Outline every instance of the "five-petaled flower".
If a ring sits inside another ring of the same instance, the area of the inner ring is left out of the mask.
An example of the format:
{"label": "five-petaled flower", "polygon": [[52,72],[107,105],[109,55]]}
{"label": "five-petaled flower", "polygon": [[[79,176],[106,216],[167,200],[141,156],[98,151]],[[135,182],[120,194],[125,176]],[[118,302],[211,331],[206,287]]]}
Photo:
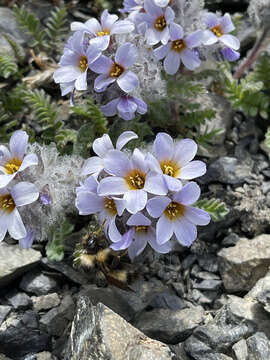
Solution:
{"label": "five-petaled flower", "polygon": [[240,41],[234,36],[228,33],[232,32],[235,28],[231,20],[231,16],[227,13],[219,19],[214,13],[208,13],[205,19],[205,22],[208,29],[204,31],[204,45],[211,45],[217,43],[219,40],[226,47],[222,51],[225,58],[230,61],[233,61],[238,59],[240,55],[237,51],[240,47]]}
{"label": "five-petaled flower", "polygon": [[158,60],[165,58],[164,63],[164,68],[167,73],[171,75],[175,74],[178,70],[181,62],[190,70],[194,70],[196,68],[200,66],[200,60],[197,53],[192,49],[200,45],[203,39],[203,30],[198,30],[192,33],[184,38],[184,33],[182,28],[179,24],[172,23],[170,26],[170,42],[154,50],[154,54]]}
{"label": "five-petaled flower", "polygon": [[200,187],[194,182],[190,182],[184,186],[181,190],[173,195],[172,199],[166,196],[158,196],[149,200],[146,207],[149,215],[155,218],[159,218],[156,225],[157,239],[157,243],[161,245],[170,240],[174,233],[179,243],[185,246],[191,246],[197,236],[197,230],[196,225],[207,225],[210,221],[210,216],[205,210],[190,206],[196,202],[200,195]]}
{"label": "five-petaled flower", "polygon": [[0,189],[0,241],[4,240],[3,239],[8,231],[10,235],[13,239],[19,240],[24,238],[28,235],[19,212],[17,208],[28,204],[32,203],[38,199],[39,195],[38,190],[34,184],[27,182],[20,182],[13,186],[10,190],[7,187]]}
{"label": "five-petaled flower", "polygon": [[94,18],[90,19],[84,23],[78,22],[73,22],[71,25],[71,31],[83,31],[92,35],[92,39],[88,42],[91,44],[98,45],[103,48],[103,51],[107,49],[110,43],[110,36],[116,34],[122,34],[132,32],[134,29],[134,24],[127,20],[118,20],[118,16],[113,14],[109,14],[106,8],[101,15],[101,24]]}
{"label": "five-petaled flower", "polygon": [[117,114],[122,118],[125,120],[132,120],[135,116],[135,112],[137,112],[142,115],[146,113],[147,111],[147,105],[142,99],[126,94],[125,94],[111,101],[105,105],[101,106],[101,109],[104,114],[109,117],[111,116],[115,116]]}
{"label": "five-petaled flower", "polygon": [[165,244],[161,245],[157,243],[156,236],[156,232],[154,228],[151,224],[151,220],[146,217],[142,213],[138,212],[139,213],[133,215],[128,219],[127,224],[130,228],[121,238],[121,240],[113,243],[111,246],[112,249],[116,250],[123,250],[128,248],[128,254],[132,261],[135,257],[142,253],[148,243],[154,250],[160,253],[167,253],[171,251],[171,246],[170,242],[166,242]]}
{"label": "five-petaled flower", "polygon": [[[114,150],[114,147],[110,138],[108,134],[105,134],[101,137],[96,139],[93,143],[93,150],[98,156],[91,157],[85,161],[82,171],[82,175],[88,175],[92,174],[97,177],[104,168],[104,159],[108,154],[110,150]],[[116,150],[120,150],[130,141],[139,137],[132,131],[124,131],[118,138],[116,144]]]}
{"label": "five-petaled flower", "polygon": [[135,45],[130,43],[126,43],[119,47],[116,53],[114,61],[107,57],[102,55],[90,66],[91,70],[99,74],[100,74],[95,80],[94,88],[96,92],[101,92],[106,90],[108,85],[112,84],[116,81],[118,85],[124,92],[128,93],[135,89],[139,85],[139,81],[137,75],[131,71],[126,70],[133,65],[136,60],[138,56],[138,51]]}
{"label": "five-petaled flower", "polygon": [[5,173],[0,175],[0,188],[6,187],[15,177],[16,175],[24,170],[30,166],[38,164],[38,159],[36,154],[29,154],[25,155],[28,143],[29,137],[25,131],[19,130],[14,132],[10,139],[9,144],[9,150],[5,145],[0,145],[0,172]]}

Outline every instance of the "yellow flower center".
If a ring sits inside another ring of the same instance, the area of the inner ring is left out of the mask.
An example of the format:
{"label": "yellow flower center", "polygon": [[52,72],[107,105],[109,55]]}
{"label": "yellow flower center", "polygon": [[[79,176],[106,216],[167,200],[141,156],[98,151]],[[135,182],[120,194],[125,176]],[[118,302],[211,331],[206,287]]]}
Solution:
{"label": "yellow flower center", "polygon": [[14,209],[16,206],[14,201],[11,195],[10,194],[0,195],[0,209],[5,211],[9,213],[11,213]]}
{"label": "yellow flower center", "polygon": [[135,229],[136,232],[147,232],[148,228],[148,226],[136,226]]}
{"label": "yellow flower center", "polygon": [[176,202],[171,202],[167,207],[164,212],[165,216],[171,220],[175,220],[178,218],[183,216],[185,211],[185,206]]}
{"label": "yellow flower center", "polygon": [[163,15],[161,16],[157,17],[154,24],[155,29],[159,31],[163,31],[167,25],[165,17]]}
{"label": "yellow flower center", "polygon": [[143,189],[145,182],[146,174],[139,170],[135,169],[134,169],[126,175],[125,180],[131,190],[138,190]]}
{"label": "yellow flower center", "polygon": [[113,216],[117,215],[117,210],[116,205],[114,200],[109,198],[105,198],[104,201],[104,206],[111,215]]}
{"label": "yellow flower center", "polygon": [[171,48],[173,50],[179,53],[186,48],[186,44],[185,44],[184,40],[180,39],[178,40],[172,41]]}
{"label": "yellow flower center", "polygon": [[81,55],[79,59],[79,67],[81,71],[81,72],[85,72],[87,70],[88,66],[88,60],[86,56],[82,55]]}
{"label": "yellow flower center", "polygon": [[17,158],[11,158],[13,159],[9,159],[9,161],[4,165],[5,169],[8,174],[15,174],[13,173],[17,172],[21,165],[22,161],[21,159]]}
{"label": "yellow flower center", "polygon": [[107,35],[110,35],[110,30],[108,29],[104,29],[100,31],[95,34],[99,37]]}
{"label": "yellow flower center", "polygon": [[224,33],[222,30],[221,25],[217,25],[213,27],[212,26],[211,31],[218,37],[220,37],[225,34]]}
{"label": "yellow flower center", "polygon": [[115,63],[113,63],[113,64],[110,71],[110,76],[112,77],[116,77],[116,78],[122,75],[122,74],[125,70],[124,67],[119,64]]}
{"label": "yellow flower center", "polygon": [[179,175],[180,169],[177,163],[171,160],[163,160],[165,161],[161,161],[160,164],[161,169],[164,174],[172,177],[176,177]]}

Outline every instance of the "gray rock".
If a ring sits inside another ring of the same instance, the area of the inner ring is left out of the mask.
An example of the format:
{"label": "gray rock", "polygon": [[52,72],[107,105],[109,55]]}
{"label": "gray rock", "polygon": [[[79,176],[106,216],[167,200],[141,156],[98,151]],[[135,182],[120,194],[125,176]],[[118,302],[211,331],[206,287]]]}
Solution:
{"label": "gray rock", "polygon": [[13,360],[9,358],[2,354],[0,354],[0,360]]}
{"label": "gray rock", "polygon": [[87,297],[80,297],[78,303],[78,309],[72,325],[70,340],[70,346],[66,352],[66,360],[135,360],[166,360],[175,359],[170,350],[166,345],[148,338],[143,334],[128,323],[118,315],[102,304],[98,304],[95,308]]}
{"label": "gray rock", "polygon": [[20,288],[25,291],[29,293],[33,293],[36,295],[44,295],[55,291],[58,290],[58,285],[56,281],[52,278],[46,275],[38,273],[27,273],[22,279],[20,283]]}
{"label": "gray rock", "polygon": [[0,326],[9,314],[10,313],[12,308],[9,306],[4,305],[0,305]]}
{"label": "gray rock", "polygon": [[232,346],[232,348],[234,355],[236,358],[236,360],[248,360],[248,351],[246,341],[243,339],[241,340]]}
{"label": "gray rock", "polygon": [[174,294],[167,291],[159,293],[155,296],[149,304],[148,307],[155,309],[161,309],[180,310],[188,307],[184,300],[180,299],[179,297]]}
{"label": "gray rock", "polygon": [[210,280],[204,280],[198,283],[197,282],[193,282],[193,288],[201,290],[217,290],[221,287],[222,283],[222,281],[220,280],[208,279]]}
{"label": "gray rock", "polygon": [[219,182],[225,184],[230,184],[234,185],[237,184],[241,184],[245,182],[251,178],[251,166],[242,163],[235,158],[231,157],[220,157],[211,163],[208,168],[207,174],[200,178],[200,183],[207,184],[214,182]]}
{"label": "gray rock", "polygon": [[150,311],[143,311],[135,322],[134,325],[144,333],[152,338],[162,341],[169,344],[176,344],[186,339],[192,332],[195,328],[203,322],[205,317],[204,312],[202,307],[198,306],[191,309],[186,309],[174,311],[165,309],[158,309]]}
{"label": "gray rock", "polygon": [[201,268],[209,272],[214,273],[218,271],[218,266],[217,259],[216,255],[210,254],[203,254],[205,255],[198,256],[198,261]]}
{"label": "gray rock", "polygon": [[204,291],[202,292],[196,289],[193,289],[190,296],[192,300],[199,304],[200,305],[212,304],[216,299],[218,295],[218,292],[212,291]]}
{"label": "gray rock", "polygon": [[184,349],[184,343],[180,343],[176,345],[170,345],[170,348],[176,356],[177,360],[190,360],[190,358],[186,353]]}
{"label": "gray rock", "polygon": [[0,326],[0,348],[2,353],[12,358],[21,358],[30,353],[37,353],[46,350],[50,350],[51,345],[49,336],[45,333],[41,332],[37,329],[33,329],[32,327],[28,327],[28,324],[23,321],[23,315],[13,314]]}
{"label": "gray rock", "polygon": [[218,254],[219,258],[219,267],[224,286],[228,292],[246,291],[251,289],[259,279],[263,277],[267,272],[268,268],[270,265],[270,235],[261,235],[251,240],[242,237],[237,243],[236,246],[222,249]]}
{"label": "gray rock", "polygon": [[16,309],[20,310],[21,309],[26,309],[32,306],[32,301],[30,297],[26,294],[21,292],[17,292],[16,290],[9,293],[6,296],[6,298],[11,305]]}
{"label": "gray rock", "polygon": [[50,261],[46,258],[43,258],[41,261],[45,266],[51,269],[58,271],[64,275],[69,279],[75,283],[82,285],[86,285],[89,281],[86,275],[79,272],[73,269],[72,267],[65,263],[61,261],[62,262],[56,261]]}
{"label": "gray rock", "polygon": [[41,352],[37,354],[36,355],[36,360],[57,360],[55,356],[53,356],[50,352],[44,351],[45,352]]}
{"label": "gray rock", "polygon": [[261,360],[270,359],[270,342],[264,333],[260,332],[257,332],[257,333],[247,339],[248,356],[248,360]]}
{"label": "gray rock", "polygon": [[265,277],[259,280],[256,284],[249,292],[245,297],[245,299],[252,301],[257,301],[263,305],[265,310],[269,313],[270,313],[270,272],[268,272]]}
{"label": "gray rock", "polygon": [[28,311],[27,311],[23,314],[22,321],[25,325],[27,327],[31,329],[37,329],[39,328],[39,324],[38,317],[37,313],[31,310],[30,310]]}
{"label": "gray rock", "polygon": [[239,240],[239,236],[237,234],[233,233],[230,234],[224,238],[222,242],[222,246],[227,247],[236,245],[237,241]]}
{"label": "gray rock", "polygon": [[61,336],[63,332],[73,318],[75,311],[75,305],[71,296],[70,295],[66,295],[61,302],[60,306],[57,307],[51,310],[41,317],[40,322],[40,328],[50,334],[50,335]]}
{"label": "gray rock", "polygon": [[0,243],[0,287],[5,285],[31,268],[38,264],[41,258],[41,253],[32,249],[22,249],[17,245],[9,245],[4,242]]}
{"label": "gray rock", "polygon": [[48,310],[57,306],[60,304],[60,299],[57,293],[50,293],[52,294],[44,295],[37,297],[33,296],[32,299],[33,303],[33,307],[35,311]]}

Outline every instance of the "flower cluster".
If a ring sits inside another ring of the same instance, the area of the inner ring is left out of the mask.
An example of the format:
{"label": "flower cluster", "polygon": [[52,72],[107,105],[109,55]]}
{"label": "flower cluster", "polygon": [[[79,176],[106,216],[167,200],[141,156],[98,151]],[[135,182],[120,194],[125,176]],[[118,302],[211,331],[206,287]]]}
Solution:
{"label": "flower cluster", "polygon": [[[194,160],[197,150],[197,144],[192,139],[184,139],[176,142],[166,133],[157,134],[153,147],[153,152],[144,153],[137,148],[130,154],[122,149],[130,140],[138,138],[133,131],[126,131],[119,136],[115,149],[107,133],[93,142],[93,149],[98,156],[87,159],[83,167],[82,175],[90,175],[76,189],[76,206],[81,215],[98,214],[100,221],[104,226],[105,232],[112,243],[111,247],[115,250],[128,249],[129,256],[132,260],[142,252],[148,243],[157,252],[166,253],[171,250],[171,240],[174,233],[178,242],[185,246],[190,246],[197,237],[196,225],[207,225],[211,218],[205,211],[192,206],[198,199],[200,195],[200,188],[194,181],[188,181],[203,175],[206,171],[206,166],[202,161]],[[121,222],[125,229],[123,234],[119,231],[117,223]]]}
{"label": "flower cluster", "polygon": [[29,232],[25,227],[18,209],[34,202],[39,198],[39,192],[37,188],[33,183],[22,181],[22,173],[28,168],[38,164],[38,158],[34,153],[25,155],[28,143],[28,136],[25,131],[17,130],[11,137],[9,144],[9,149],[3,145],[0,146],[0,222],[0,242],[2,241],[8,232],[11,237],[21,242],[22,246],[27,247],[33,243]]}
{"label": "flower cluster", "polygon": [[[136,113],[143,115],[147,112],[147,105],[140,97],[146,90],[150,93],[155,84],[151,81],[152,75],[150,69],[154,62],[156,71],[160,72],[159,62],[164,59],[163,64],[165,71],[172,76],[179,71],[181,64],[190,70],[194,70],[201,65],[200,49],[211,45],[220,44],[212,49],[220,51],[224,58],[230,61],[237,60],[240,55],[237,51],[240,46],[239,40],[234,36],[230,34],[235,28],[228,13],[219,19],[215,14],[202,12],[204,22],[203,27],[191,32],[182,19],[188,11],[185,7],[185,1],[181,4],[182,17],[177,16],[178,6],[175,1],[165,0],[124,0],[122,14],[129,14],[125,20],[119,20],[118,15],[110,14],[106,9],[101,15],[100,22],[93,17],[84,23],[78,22],[73,22],[70,29],[75,32],[68,40],[54,77],[55,82],[60,84],[63,96],[76,90],[80,91],[89,89],[94,97],[102,104],[101,108],[106,116],[119,116],[125,120],[130,120],[134,118]],[[145,78],[149,78],[149,89],[139,85]],[[143,72],[139,81],[138,70],[143,67]],[[139,44],[139,38],[144,40]],[[101,92],[104,96],[98,97]]]}

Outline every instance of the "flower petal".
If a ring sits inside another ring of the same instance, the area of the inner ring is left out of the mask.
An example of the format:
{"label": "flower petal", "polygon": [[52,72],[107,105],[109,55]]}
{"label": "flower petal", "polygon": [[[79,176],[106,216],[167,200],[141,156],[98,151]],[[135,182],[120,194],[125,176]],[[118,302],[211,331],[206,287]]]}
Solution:
{"label": "flower petal", "polygon": [[131,215],[126,224],[130,226],[149,226],[151,225],[151,221],[145,216],[140,212],[133,215]]}
{"label": "flower petal", "polygon": [[169,135],[165,133],[158,133],[155,139],[154,144],[154,148],[155,154],[158,160],[160,161],[166,159],[171,159],[173,155],[174,149],[174,145],[173,140],[170,135]]}
{"label": "flower petal", "polygon": [[148,169],[147,164],[145,160],[145,155],[137,148],[135,148],[132,154],[131,160],[132,162],[132,167],[136,169],[138,169],[145,173],[146,173]]}
{"label": "flower petal", "polygon": [[164,68],[167,74],[172,75],[176,74],[177,70],[178,71],[180,64],[180,54],[174,51],[169,51],[168,55],[165,57],[164,64]]}
{"label": "flower petal", "polygon": [[75,82],[75,86],[76,90],[81,91],[87,90],[87,69],[86,71],[80,74],[77,78]]}
{"label": "flower petal", "polygon": [[195,160],[197,161],[193,161],[184,166],[180,171],[179,178],[188,180],[196,178],[201,176],[205,174],[206,172],[206,165],[204,162]]}
{"label": "flower petal", "polygon": [[150,228],[149,232],[148,230],[148,242],[153,249],[158,252],[164,254],[170,252],[172,249],[171,242],[169,241],[162,245],[159,245],[157,242],[156,237],[156,233],[153,228]]}
{"label": "flower petal", "polygon": [[101,16],[101,24],[103,29],[111,29],[111,28],[116,21],[118,20],[118,16],[114,14],[110,14],[106,8],[102,13]]}
{"label": "flower petal", "polygon": [[144,10],[151,15],[151,16],[156,17],[163,15],[163,12],[161,8],[157,6],[156,5],[153,1],[154,0],[145,0],[144,3]]}
{"label": "flower petal", "polygon": [[164,215],[162,215],[159,219],[156,226],[156,230],[157,238],[156,236],[157,244],[162,245],[169,241],[171,238],[173,234],[173,222],[172,222]]}
{"label": "flower petal", "polygon": [[106,90],[108,85],[112,84],[117,79],[110,77],[106,76],[108,75],[101,74],[95,79],[94,86],[94,90],[97,92],[102,92]]}
{"label": "flower petal", "polygon": [[103,158],[107,155],[109,151],[114,149],[112,142],[108,134],[105,134],[101,137],[96,139],[93,143],[93,149],[96,154],[100,157]]}
{"label": "flower petal", "polygon": [[235,30],[235,28],[234,24],[232,22],[230,15],[227,13],[221,18],[220,23],[220,24],[224,33],[228,33],[233,32],[231,31]]}
{"label": "flower petal", "polygon": [[170,26],[170,39],[173,41],[181,39],[183,39],[184,35],[184,32],[182,26],[178,24],[174,23],[173,22]]}
{"label": "flower petal", "polygon": [[112,26],[111,30],[111,34],[120,34],[129,33],[133,32],[135,28],[134,24],[130,21],[126,20],[119,20]]}
{"label": "flower petal", "polygon": [[104,167],[104,160],[96,156],[95,156],[86,160],[83,166],[81,175],[85,175],[97,173],[98,174]]}
{"label": "flower petal", "polygon": [[130,161],[126,155],[122,152],[118,150],[111,150],[107,155],[104,161],[105,165],[105,170],[110,174],[117,176],[125,177],[128,172],[132,170],[131,166]]}
{"label": "flower petal", "polygon": [[219,38],[222,43],[231,48],[234,50],[238,50],[240,47],[240,43],[239,39],[234,36],[229,34],[224,34],[226,35],[223,35]]}
{"label": "flower petal", "polygon": [[180,180],[176,178],[163,174],[162,176],[168,190],[171,191],[175,192],[180,190],[182,188],[182,184]]}
{"label": "flower petal", "polygon": [[33,184],[29,182],[20,182],[13,186],[13,187],[10,192],[14,201],[17,207],[18,206],[23,206],[31,203],[37,200],[39,196],[39,192],[36,186]]}
{"label": "flower petal", "polygon": [[153,50],[153,53],[155,57],[156,57],[158,61],[159,60],[163,59],[168,53],[170,51],[171,45],[170,43],[165,44],[167,45],[162,45],[159,47]]}
{"label": "flower petal", "polygon": [[152,45],[151,46],[155,45],[161,41],[162,33],[163,32],[155,31],[157,30],[151,28],[147,28],[145,35],[146,40],[148,45]]}
{"label": "flower petal", "polygon": [[129,247],[131,243],[134,236],[135,228],[134,230],[134,227],[129,230],[123,235],[121,240],[115,243],[110,246],[112,249],[117,251],[119,250],[123,250]]}
{"label": "flower petal", "polygon": [[181,168],[183,167],[191,161],[195,156],[197,152],[198,147],[194,140],[188,139],[182,139],[176,143],[174,156],[173,159],[178,162]]}
{"label": "flower petal", "polygon": [[96,35],[96,33],[102,30],[101,27],[100,23],[95,18],[91,18],[83,24],[84,23],[79,22],[75,22],[71,23],[71,31],[75,31],[82,30],[89,32],[93,35]]}
{"label": "flower petal", "polygon": [[16,176],[17,172],[15,173],[10,175],[4,174],[6,175],[0,175],[0,189],[5,187],[12,181],[15,176]]}
{"label": "flower petal", "polygon": [[147,240],[148,238],[147,234],[141,233],[136,233],[135,231],[134,239],[130,245],[128,249],[128,253],[131,260],[133,261],[135,257],[142,253],[145,248],[147,244]]}
{"label": "flower petal", "polygon": [[137,109],[137,105],[136,104],[132,99],[131,97],[130,99],[126,96],[121,96],[120,100],[117,106],[117,111],[118,109],[119,113],[135,113]]}
{"label": "flower petal", "polygon": [[213,32],[209,30],[205,30],[203,36],[203,44],[206,45],[212,45],[218,42],[218,38]]}
{"label": "flower petal", "polygon": [[224,57],[227,61],[235,61],[239,59],[240,57],[240,53],[230,48],[226,47],[227,48],[223,48],[221,51]]}
{"label": "flower petal", "polygon": [[17,240],[18,240],[25,237],[27,234],[26,230],[20,215],[17,209],[18,208],[15,208],[10,215],[8,225],[8,231],[11,237]]}
{"label": "flower petal", "polygon": [[166,45],[168,42],[170,38],[170,35],[168,26],[167,25],[161,33],[160,33],[161,35],[160,40],[163,45]]}
{"label": "flower petal", "polygon": [[147,193],[143,190],[128,190],[124,195],[124,200],[126,200],[126,209],[132,214],[134,214],[144,209],[145,206],[147,202]]}
{"label": "flower petal", "polygon": [[2,145],[0,145],[0,165],[5,165],[8,159],[12,158],[12,157],[10,153],[10,152],[6,146]]}
{"label": "flower petal", "polygon": [[22,159],[26,151],[27,146],[29,137],[25,131],[19,130],[14,132],[10,139],[9,144],[10,151],[12,156]]}
{"label": "flower petal", "polygon": [[113,242],[117,242],[121,241],[122,237],[122,236],[118,230],[115,223],[115,217],[110,221],[108,229],[108,233],[109,239]]}
{"label": "flower petal", "polygon": [[198,67],[199,67],[201,62],[200,61],[198,54],[193,50],[186,48],[180,53],[180,57],[183,63],[189,70],[193,70]]}
{"label": "flower petal", "polygon": [[77,79],[77,78],[81,73],[78,66],[70,65],[69,66],[65,66],[61,67],[54,72],[53,77],[54,81],[57,83],[65,83],[73,81]]}
{"label": "flower petal", "polygon": [[28,249],[31,248],[34,240],[34,233],[28,226],[26,229],[27,233],[26,236],[20,239],[19,240],[19,246],[24,249]]}
{"label": "flower petal", "polygon": [[138,55],[138,51],[135,45],[134,45],[130,43],[126,43],[121,46],[118,49],[116,53],[115,58],[116,63],[120,64],[121,65],[125,68],[127,68],[133,65],[137,59]]}
{"label": "flower petal", "polygon": [[212,13],[208,13],[205,18],[205,23],[208,28],[212,28],[217,25],[219,25],[219,20],[217,16],[215,15],[217,14]]}
{"label": "flower petal", "polygon": [[144,188],[144,190],[152,194],[159,195],[165,195],[168,193],[168,189],[165,182],[164,183],[163,175],[158,173],[152,172],[151,172],[147,174],[145,183]]}
{"label": "flower petal", "polygon": [[155,4],[160,7],[165,7],[169,4],[170,0],[154,0]]}
{"label": "flower petal", "polygon": [[191,182],[187,184],[179,191],[179,192],[174,195],[173,200],[180,203],[184,205],[190,205],[194,203],[199,199],[200,195],[200,188],[195,182]]}
{"label": "flower petal", "polygon": [[138,135],[135,132],[131,131],[124,131],[118,138],[116,144],[116,148],[117,150],[121,150],[128,142],[134,139],[138,139]]}
{"label": "flower petal", "polygon": [[181,245],[188,246],[188,247],[192,245],[192,243],[196,240],[197,236],[197,229],[195,225],[191,223],[187,220],[183,218],[180,219],[174,222],[174,232],[178,241]]}
{"label": "flower petal", "polygon": [[103,179],[102,179],[99,185],[97,190],[99,195],[103,196],[114,195],[121,195],[128,191],[128,188],[126,183],[125,180],[119,177],[108,177]]}
{"label": "flower petal", "polygon": [[204,38],[204,32],[201,30],[197,30],[189,35],[185,38],[185,42],[188,47],[188,48],[192,49],[190,48],[198,47],[202,42]]}
{"label": "flower petal", "polygon": [[97,60],[100,55],[100,51],[103,51],[107,49],[110,43],[110,35],[103,35],[105,36],[100,36],[90,39],[89,43],[90,45],[87,51],[88,63],[89,64]]}
{"label": "flower petal", "polygon": [[170,200],[167,196],[158,196],[151,199],[147,202],[146,208],[148,212],[151,217],[156,218],[160,217],[161,215],[167,207],[171,202],[171,198]]}
{"label": "flower petal", "polygon": [[129,92],[130,92],[136,88],[137,88],[139,84],[139,80],[136,74],[131,71],[127,71],[117,79],[117,83],[122,90],[128,93]]}
{"label": "flower petal", "polygon": [[84,182],[80,184],[80,186],[76,188],[76,193],[83,192],[91,192],[96,193],[97,191],[98,182],[95,176],[88,176],[90,177],[86,178]]}
{"label": "flower petal", "polygon": [[93,193],[89,192],[82,192],[82,191],[78,193],[75,201],[75,205],[78,210],[80,215],[87,215],[94,214],[103,210],[104,208],[104,199],[99,196]]}
{"label": "flower petal", "polygon": [[0,242],[4,239],[6,234],[9,222],[10,215],[11,214],[5,211],[1,210],[0,211]]}
{"label": "flower petal", "polygon": [[211,220],[211,218],[209,214],[205,211],[199,208],[197,208],[188,206],[185,208],[185,212],[184,216],[187,220],[196,225],[208,225]]}
{"label": "flower petal", "polygon": [[166,21],[167,25],[171,23],[172,23],[173,19],[174,21],[175,15],[175,14],[171,7],[168,6],[165,10],[165,14],[164,14]]}
{"label": "flower petal", "polygon": [[116,207],[118,216],[122,216],[123,213],[126,207],[126,203],[124,199],[114,198],[113,197]]}
{"label": "flower petal", "polygon": [[120,100],[120,98],[117,98],[104,105],[100,107],[102,112],[103,112],[105,116],[109,117],[114,116],[117,114],[117,106]]}
{"label": "flower petal", "polygon": [[29,167],[29,166],[33,166],[38,165],[38,159],[37,155],[32,153],[25,156],[20,167],[18,171],[20,172]]}
{"label": "flower petal", "polygon": [[160,163],[158,161],[151,153],[147,153],[146,157],[145,159],[148,165],[149,169],[159,174],[162,174],[162,171],[160,167]]}
{"label": "flower petal", "polygon": [[113,61],[109,58],[103,55],[102,54],[99,58],[90,65],[90,69],[94,72],[98,73],[99,74],[108,74],[113,64]]}

